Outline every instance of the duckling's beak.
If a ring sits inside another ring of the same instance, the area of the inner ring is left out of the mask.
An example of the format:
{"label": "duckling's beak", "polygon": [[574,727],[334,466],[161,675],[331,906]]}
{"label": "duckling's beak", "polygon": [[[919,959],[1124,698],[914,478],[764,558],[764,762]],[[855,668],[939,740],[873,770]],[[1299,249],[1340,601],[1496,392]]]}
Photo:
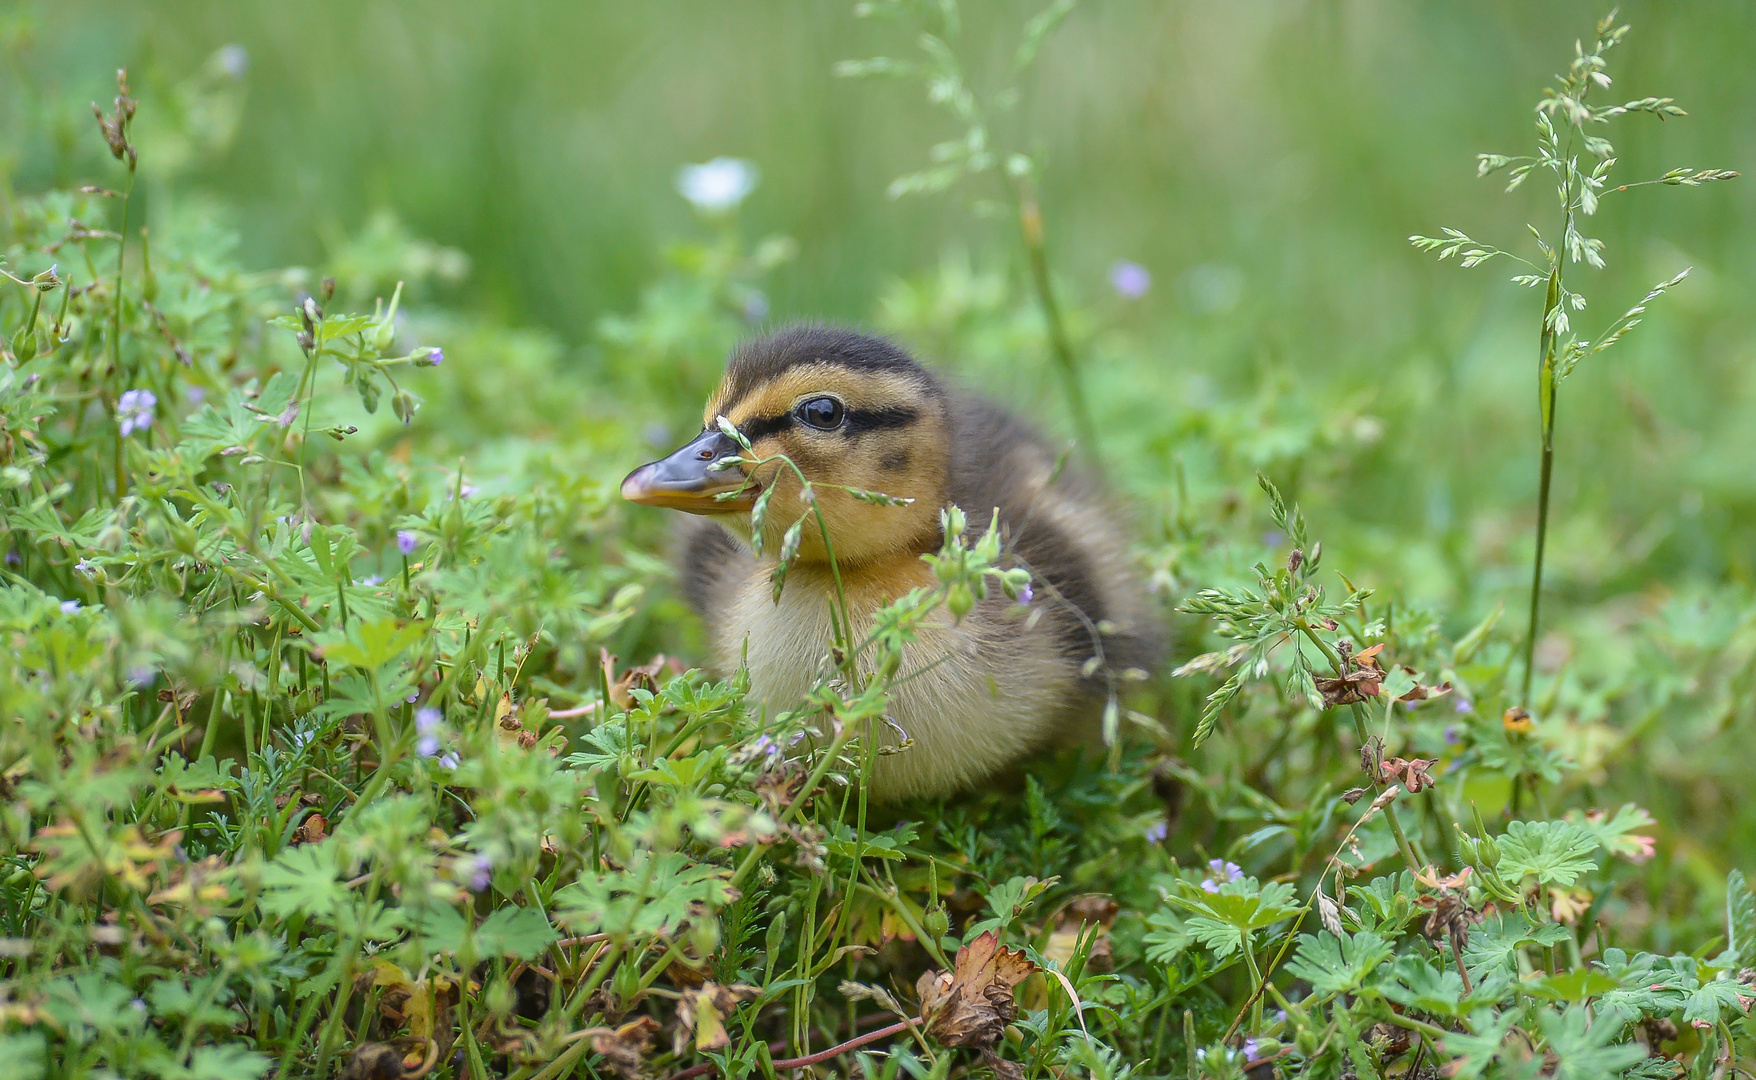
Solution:
{"label": "duckling's beak", "polygon": [[[697,514],[717,514],[734,513],[751,509],[760,490],[754,483],[747,483],[745,473],[735,465],[714,469],[716,463],[739,456],[742,451],[738,444],[718,430],[710,430],[663,459],[643,465],[628,475],[622,483],[621,494],[626,499],[637,504],[676,509]],[[741,494],[723,499],[715,496],[741,489]]]}

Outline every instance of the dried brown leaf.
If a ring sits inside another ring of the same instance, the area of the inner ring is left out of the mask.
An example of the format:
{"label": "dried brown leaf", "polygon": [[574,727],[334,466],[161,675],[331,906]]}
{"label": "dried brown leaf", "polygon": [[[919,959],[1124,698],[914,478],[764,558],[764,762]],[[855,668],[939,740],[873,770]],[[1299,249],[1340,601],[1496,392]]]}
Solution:
{"label": "dried brown leaf", "polygon": [[760,992],[757,988],[738,985],[727,987],[708,980],[697,987],[683,992],[679,1000],[673,1050],[680,1055],[692,1047],[699,1052],[721,1049],[730,1044],[730,1035],[725,1026],[725,1020],[736,1008],[739,1001],[754,997]]}
{"label": "dried brown leaf", "polygon": [[620,1080],[642,1080],[645,1058],[651,1052],[653,1039],[660,1029],[658,1022],[651,1017],[643,1015],[615,1029],[605,1029],[592,1037],[592,1049],[603,1058],[597,1067]]}
{"label": "dried brown leaf", "polygon": [[922,1005],[921,1018],[929,1035],[945,1046],[991,1049],[1000,1040],[1006,1025],[1019,1015],[1013,989],[1038,969],[1021,951],[1000,946],[998,935],[991,930],[962,945],[953,961],[953,972],[926,971],[916,983]]}

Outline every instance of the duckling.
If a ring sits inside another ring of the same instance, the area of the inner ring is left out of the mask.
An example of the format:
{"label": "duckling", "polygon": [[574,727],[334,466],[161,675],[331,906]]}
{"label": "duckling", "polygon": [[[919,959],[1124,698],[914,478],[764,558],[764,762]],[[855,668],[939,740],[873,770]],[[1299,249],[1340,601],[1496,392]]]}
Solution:
{"label": "duckling", "polygon": [[[967,514],[967,542],[976,542],[996,517],[1008,563],[1031,571],[1033,587],[1016,602],[994,590],[959,621],[940,609],[908,648],[890,692],[890,718],[913,745],[879,757],[867,790],[877,802],[970,789],[1036,751],[1089,737],[1118,674],[1153,663],[1159,640],[1143,586],[1130,571],[1123,531],[1096,486],[1076,469],[1058,468],[1056,449],[1021,420],[986,399],[950,388],[890,341],[824,325],[798,325],[737,348],[705,409],[702,433],[676,452],[632,471],[620,491],[631,502],[700,514],[681,530],[680,573],[684,594],[709,630],[714,663],[725,672],[747,663],[752,698],[776,709],[794,706],[830,668],[831,613],[838,569],[856,640],[865,638],[877,610],[913,589],[937,584],[922,555],[942,547],[941,508],[954,504]],[[812,488],[834,552],[835,568],[815,527],[803,529],[796,560],[776,601],[770,579],[785,528],[807,510],[798,477],[777,462],[755,470],[722,462],[746,454],[718,425],[722,416],[736,426],[759,458],[785,453],[812,484],[841,485],[913,500],[906,505],[877,506],[831,487]],[[750,512],[761,490],[770,490],[760,557],[752,553]],[[905,737],[887,727],[882,738],[893,748]]]}

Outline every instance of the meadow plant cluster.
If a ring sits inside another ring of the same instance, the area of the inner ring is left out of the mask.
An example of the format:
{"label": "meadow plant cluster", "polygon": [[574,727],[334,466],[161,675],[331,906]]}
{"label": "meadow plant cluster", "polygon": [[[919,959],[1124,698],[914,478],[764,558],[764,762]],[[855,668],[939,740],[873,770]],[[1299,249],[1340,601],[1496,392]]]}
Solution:
{"label": "meadow plant cluster", "polygon": [[[1590,340],[1570,332],[1584,296],[1566,266],[1605,258],[1583,225],[1612,189],[1603,123],[1679,115],[1668,98],[1593,105],[1624,28],[1608,18],[1537,108],[1538,154],[1482,157],[1483,172],[1554,173],[1562,221],[1519,282],[1544,287],[1539,354],[1543,499],[1527,628],[1510,629],[1498,607],[1470,626],[1354,583],[1276,480],[1182,494],[1151,523],[1140,553],[1178,638],[1176,663],[1114,693],[1104,749],[1045,758],[1012,787],[925,804],[869,807],[858,779],[874,760],[900,652],[926,618],[956,618],[992,589],[1029,604],[1034,590],[992,539],[964,543],[967,508],[947,508],[933,586],[897,600],[862,642],[837,618],[836,670],[778,714],[746,702],[744,676],[691,669],[700,642],[669,589],[659,523],[615,504],[613,481],[655,436],[593,397],[655,394],[684,412],[724,351],[768,312],[761,279],[795,250],[785,237],[745,243],[735,213],[757,176],[738,161],[712,162],[678,178],[708,239],[679,244],[635,310],[598,328],[612,371],[590,386],[564,375],[552,340],[424,302],[433,279],[466,274],[466,260],[379,219],[335,255],[334,274],[244,269],[215,213],[154,165],[126,73],[98,121],[113,171],[77,188],[7,196],[0,313],[0,1077],[606,1078],[834,1074],[867,1077],[1392,1077],[1725,1078],[1756,1066],[1756,893],[1698,850],[1679,888],[1668,849],[1690,843],[1670,785],[1638,767],[1667,738],[1705,748],[1751,714],[1756,622],[1735,607],[1689,627],[1659,618],[1615,679],[1533,675],[1557,385],[1580,361],[1612,345],[1680,274]],[[1061,372],[1072,431],[1097,432],[1081,389],[1091,321],[1049,263],[1030,157],[992,149],[990,120],[1018,98],[968,89],[954,4],[873,6],[918,30],[923,61],[862,60],[845,73],[918,75],[964,130],[895,193],[943,192],[967,177],[999,176],[1019,228],[1026,294],[953,263],[886,296],[877,318],[892,333],[973,354],[1002,337]],[[209,146],[235,57],[218,57],[155,128],[178,154]],[[1008,78],[1022,78],[1071,4],[1057,2],[1026,27]],[[1415,242],[1471,264],[1514,255],[1450,232]],[[1223,403],[1184,436],[1236,464]],[[776,592],[804,531],[824,528],[812,509],[785,529]],[[1731,174],[1678,169],[1652,182],[1691,186]],[[1127,263],[1114,288],[1138,297],[1151,276]]]}

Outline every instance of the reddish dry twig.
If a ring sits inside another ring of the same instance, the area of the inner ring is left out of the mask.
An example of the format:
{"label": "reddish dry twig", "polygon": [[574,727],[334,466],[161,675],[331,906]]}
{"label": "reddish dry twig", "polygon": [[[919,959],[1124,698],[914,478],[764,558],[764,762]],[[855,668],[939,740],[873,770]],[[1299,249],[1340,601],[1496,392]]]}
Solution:
{"label": "reddish dry twig", "polygon": [[[904,1019],[891,1025],[856,1037],[816,1053],[798,1058],[776,1060],[771,1063],[775,1070],[801,1068],[818,1063],[869,1044],[901,1033],[920,1022],[913,1019]],[[688,1080],[713,1073],[718,1067],[712,1063],[704,1063],[674,1074],[667,1080]],[[770,1053],[782,1048],[787,1044],[783,1041],[770,1044]]]}

